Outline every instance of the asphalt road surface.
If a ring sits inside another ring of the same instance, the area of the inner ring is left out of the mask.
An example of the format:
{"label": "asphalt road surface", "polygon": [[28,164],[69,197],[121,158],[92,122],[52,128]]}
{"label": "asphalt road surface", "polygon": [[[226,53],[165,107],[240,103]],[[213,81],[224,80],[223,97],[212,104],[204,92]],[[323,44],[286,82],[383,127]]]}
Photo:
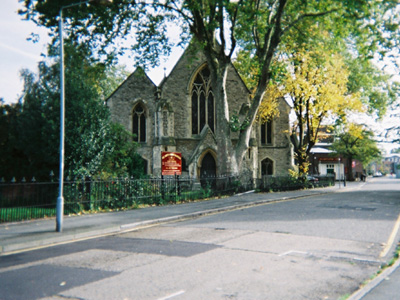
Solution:
{"label": "asphalt road surface", "polygon": [[390,260],[400,236],[398,229],[400,210],[400,181],[392,178],[375,178],[354,190],[343,189],[337,193],[262,205],[244,209],[211,215],[188,221],[167,224],[113,236],[109,236],[27,252],[0,257],[0,299],[152,299],[157,300],[178,299],[339,299],[351,294],[375,273],[383,263]]}

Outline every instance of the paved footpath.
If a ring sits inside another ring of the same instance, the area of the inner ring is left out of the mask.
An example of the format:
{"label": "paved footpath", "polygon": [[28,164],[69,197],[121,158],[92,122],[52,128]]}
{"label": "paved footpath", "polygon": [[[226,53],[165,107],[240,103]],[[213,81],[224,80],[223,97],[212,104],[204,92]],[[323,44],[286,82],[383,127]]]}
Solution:
{"label": "paved footpath", "polygon": [[[14,223],[0,224],[0,255],[8,255],[19,252],[65,243],[133,230],[153,225],[199,217],[204,215],[243,208],[271,202],[288,200],[330,193],[350,191],[361,188],[364,183],[354,182],[345,187],[337,185],[333,187],[274,193],[246,193],[229,197],[188,203],[176,205],[157,206],[126,211],[92,214],[77,216],[64,216],[63,233],[55,232],[55,218]],[[393,267],[388,269],[362,289],[353,294],[349,299],[353,300],[366,299],[400,299],[400,270],[399,261]]]}
{"label": "paved footpath", "polygon": [[253,193],[251,192],[224,198],[193,202],[175,205],[156,206],[125,211],[89,214],[76,216],[64,216],[63,229],[62,233],[55,232],[56,223],[54,218],[4,224],[0,224],[0,255],[10,254],[11,253],[83,239],[90,238],[107,234],[114,234],[156,224],[181,220],[191,218],[195,218],[203,215],[225,211],[262,204],[273,201],[278,201],[334,192],[340,188],[335,187],[276,193]]}

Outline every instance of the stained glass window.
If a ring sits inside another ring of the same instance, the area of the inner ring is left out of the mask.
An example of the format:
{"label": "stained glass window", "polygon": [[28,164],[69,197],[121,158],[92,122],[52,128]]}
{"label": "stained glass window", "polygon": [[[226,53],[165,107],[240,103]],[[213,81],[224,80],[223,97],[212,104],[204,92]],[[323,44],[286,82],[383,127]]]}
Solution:
{"label": "stained glass window", "polygon": [[191,96],[192,112],[192,134],[199,134],[206,124],[207,124],[214,133],[215,129],[215,104],[214,97],[211,86],[210,72],[207,66],[198,73],[193,83],[192,88]]}

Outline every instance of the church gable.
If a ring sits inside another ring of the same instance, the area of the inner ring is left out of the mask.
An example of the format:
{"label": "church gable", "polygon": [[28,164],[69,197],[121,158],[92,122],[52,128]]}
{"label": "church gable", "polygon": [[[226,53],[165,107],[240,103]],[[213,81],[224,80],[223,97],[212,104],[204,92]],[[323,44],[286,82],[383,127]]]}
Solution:
{"label": "church gable", "polygon": [[[175,137],[180,138],[189,138],[198,135],[206,123],[213,132],[216,124],[215,115],[215,106],[211,83],[208,69],[205,56],[202,52],[194,49],[190,46],[180,58],[168,77],[164,79],[159,88],[162,90],[162,98],[168,99],[175,107],[179,107],[179,110],[175,110]],[[230,115],[238,115],[242,105],[249,103],[250,93],[239,75],[232,64],[228,69],[226,85],[230,111]]]}
{"label": "church gable", "polygon": [[142,95],[144,96],[148,96],[150,90],[153,96],[155,91],[156,86],[152,81],[147,75],[142,68],[138,67],[116,90],[112,93],[106,101],[108,106],[112,106],[113,102],[118,101],[119,98],[124,97],[131,97],[132,94],[138,96]]}
{"label": "church gable", "polygon": [[137,68],[113,93],[106,101],[108,107],[109,107],[113,121],[121,124],[129,131],[135,134],[135,139],[140,142],[147,142],[151,136],[151,132],[148,120],[152,114],[154,109],[154,101],[156,90],[156,86],[146,74],[142,68]]}
{"label": "church gable", "polygon": [[167,78],[161,83],[160,88],[162,91],[162,98],[170,101],[174,106],[180,109],[175,109],[175,125],[174,132],[176,138],[188,138],[192,136],[192,132],[189,124],[192,124],[191,116],[190,89],[190,85],[193,75],[205,61],[200,52],[195,54],[192,49],[187,49],[181,57]]}

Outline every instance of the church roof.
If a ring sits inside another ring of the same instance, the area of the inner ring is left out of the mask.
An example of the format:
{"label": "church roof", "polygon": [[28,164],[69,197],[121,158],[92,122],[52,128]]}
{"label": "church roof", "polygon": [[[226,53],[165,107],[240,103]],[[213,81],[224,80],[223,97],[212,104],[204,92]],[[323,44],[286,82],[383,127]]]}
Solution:
{"label": "church roof", "polygon": [[146,85],[150,85],[151,87],[156,88],[156,84],[149,78],[145,71],[142,67],[137,67],[134,72],[129,75],[124,81],[124,82],[117,87],[113,92],[112,94],[107,97],[106,102],[116,93],[122,88],[131,82],[135,82],[136,83],[141,82]]}

